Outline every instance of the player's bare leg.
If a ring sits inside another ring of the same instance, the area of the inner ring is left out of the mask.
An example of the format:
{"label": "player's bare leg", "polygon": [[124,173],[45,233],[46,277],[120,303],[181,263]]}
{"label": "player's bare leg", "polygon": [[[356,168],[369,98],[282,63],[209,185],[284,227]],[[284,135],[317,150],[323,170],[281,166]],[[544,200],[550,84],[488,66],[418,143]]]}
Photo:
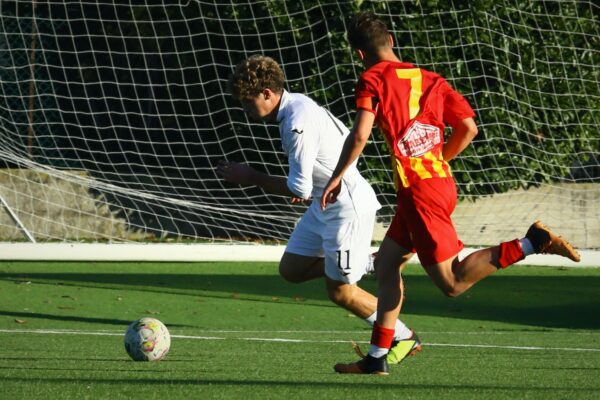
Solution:
{"label": "player's bare leg", "polygon": [[[352,312],[357,316],[363,318],[367,318],[377,311],[377,297],[359,287],[357,284],[348,284],[325,277],[326,287],[330,300],[342,307]],[[377,253],[373,254],[373,258],[377,261]]]}
{"label": "player's bare leg", "polygon": [[[546,226],[537,220],[529,229],[524,239],[506,242],[496,246],[474,252],[461,261],[455,256],[443,262],[424,267],[428,274],[443,293],[451,297],[457,296],[469,289],[472,285],[495,272],[501,268],[505,268],[522,259],[529,254],[537,253],[561,255],[577,262],[581,259],[579,254],[566,240],[555,234]],[[529,241],[524,244],[524,240]]]}
{"label": "player's bare leg", "polygon": [[281,276],[286,280],[292,283],[300,283],[315,279],[324,277],[324,259],[320,257],[303,256],[301,255],[285,252],[279,264],[279,271]]}
{"label": "player's bare leg", "polygon": [[328,295],[331,301],[351,312],[359,318],[366,319],[374,313],[377,308],[377,299],[375,296],[359,287],[357,284],[348,284],[330,279],[326,277],[325,279]]}
{"label": "player's bare leg", "polygon": [[468,289],[477,282],[497,271],[499,267],[497,266],[499,245],[494,247],[483,249],[473,253],[460,262],[457,255],[447,260],[436,264],[425,266],[424,268],[433,281],[444,294],[450,297],[456,297]]}
{"label": "player's bare leg", "polygon": [[[385,237],[376,259],[376,267],[379,287],[378,298],[392,299],[391,292],[400,296],[389,302],[383,301],[381,306],[378,305],[378,317],[381,309],[386,309],[390,312],[385,312],[381,320],[381,324],[387,327],[391,321],[393,324],[393,319],[399,320],[400,309],[405,297],[404,284],[401,274],[413,254],[399,245],[392,239]],[[398,364],[407,357],[414,355],[422,349],[421,343],[417,335],[412,330],[408,336],[399,337],[395,337],[387,355],[387,362],[390,364]],[[379,317],[376,324],[380,324]],[[396,302],[399,304],[394,308]]]}
{"label": "player's bare leg", "polygon": [[400,272],[413,254],[399,245],[390,238],[385,237],[380,247],[376,261],[376,267],[378,283],[378,299],[380,299],[377,307],[378,313],[377,324],[384,327],[392,327],[399,314],[403,296],[403,286]]}
{"label": "player's bare leg", "polygon": [[372,315],[377,309],[377,298],[370,293],[364,290],[355,284],[349,284],[333,280],[325,276],[324,271],[324,258],[304,256],[285,252],[282,258],[279,267],[280,275],[289,282],[294,283],[300,283],[319,278],[325,278],[326,287],[330,300],[336,304],[346,309],[361,318],[365,319]]}
{"label": "player's bare leg", "polygon": [[403,298],[403,285],[400,271],[412,256],[410,252],[400,246],[386,236],[380,247],[376,261],[376,266],[379,290],[378,291],[377,320],[372,332],[371,348],[367,356],[356,362],[348,364],[335,364],[334,371],[341,373],[374,374],[388,375],[388,364],[386,356],[392,346],[395,322],[398,318]]}

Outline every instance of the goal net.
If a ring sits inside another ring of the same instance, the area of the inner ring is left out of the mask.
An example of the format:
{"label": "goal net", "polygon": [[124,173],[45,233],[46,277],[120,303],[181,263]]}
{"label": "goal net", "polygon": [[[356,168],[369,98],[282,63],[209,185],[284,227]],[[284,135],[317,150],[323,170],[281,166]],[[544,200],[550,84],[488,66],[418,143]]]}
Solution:
{"label": "goal net", "polygon": [[[583,248],[600,248],[600,88],[599,84],[600,58],[599,6],[593,1],[429,1],[224,1],[13,1],[0,2],[0,241],[83,242],[187,241],[284,243],[306,206],[290,204],[289,199],[266,194],[257,188],[230,185],[217,178],[214,168],[220,159],[244,162],[271,174],[286,175],[287,167],[276,126],[252,123],[225,89],[233,64],[258,52],[276,58],[284,68],[289,91],[306,93],[350,126],[353,118],[353,86],[363,69],[345,41],[346,18],[358,10],[371,9],[387,21],[402,59],[441,74],[469,100],[476,112],[481,135],[452,165],[461,198],[453,218],[464,242],[471,245],[491,244],[521,235],[533,220],[539,217]],[[395,199],[387,152],[381,137],[375,133],[358,165],[373,185],[384,207],[378,217],[383,230],[393,214]]]}

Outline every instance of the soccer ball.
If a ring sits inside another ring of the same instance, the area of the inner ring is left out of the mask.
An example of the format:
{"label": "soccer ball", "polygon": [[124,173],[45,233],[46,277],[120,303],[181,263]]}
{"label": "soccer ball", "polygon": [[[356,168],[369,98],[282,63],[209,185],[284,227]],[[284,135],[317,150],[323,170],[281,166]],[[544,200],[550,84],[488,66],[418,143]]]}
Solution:
{"label": "soccer ball", "polygon": [[136,361],[157,361],[163,359],[167,354],[169,350],[171,341],[169,332],[164,324],[157,319],[146,317],[133,322],[129,325],[124,338],[125,349],[131,358]]}

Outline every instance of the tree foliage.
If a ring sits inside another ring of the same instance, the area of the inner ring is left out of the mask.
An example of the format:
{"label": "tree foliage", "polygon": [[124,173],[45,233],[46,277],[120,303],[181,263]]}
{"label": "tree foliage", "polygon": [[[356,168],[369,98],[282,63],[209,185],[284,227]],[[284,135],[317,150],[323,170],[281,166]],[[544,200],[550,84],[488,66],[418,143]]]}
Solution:
{"label": "tree foliage", "polygon": [[[157,172],[190,168],[200,176],[213,174],[212,166],[222,157],[256,163],[272,173],[284,174],[276,127],[250,123],[226,91],[226,81],[234,65],[248,55],[262,53],[273,57],[282,63],[290,90],[308,94],[350,125],[353,117],[353,88],[362,68],[345,41],[345,22],[358,10],[372,9],[387,22],[395,38],[401,59],[442,74],[466,97],[476,110],[481,135],[452,166],[463,195],[495,193],[547,181],[600,179],[585,168],[574,175],[571,167],[597,163],[600,145],[598,132],[600,43],[597,6],[587,1],[454,0],[386,1],[300,1],[269,0],[253,2],[163,2],[163,7],[134,3],[38,3],[35,14],[29,3],[5,1],[2,6],[3,16],[19,15],[22,26],[5,36],[14,57],[2,62],[17,62],[18,77],[3,77],[3,93],[26,93],[32,21],[37,20],[39,44],[35,59],[37,106],[35,115],[46,145],[34,148],[36,161],[62,167],[82,167],[108,179],[124,168]],[[393,191],[386,152],[382,139],[376,136],[359,165],[381,192]],[[3,121],[21,119],[17,131],[26,147],[27,103],[14,103],[1,109]]]}

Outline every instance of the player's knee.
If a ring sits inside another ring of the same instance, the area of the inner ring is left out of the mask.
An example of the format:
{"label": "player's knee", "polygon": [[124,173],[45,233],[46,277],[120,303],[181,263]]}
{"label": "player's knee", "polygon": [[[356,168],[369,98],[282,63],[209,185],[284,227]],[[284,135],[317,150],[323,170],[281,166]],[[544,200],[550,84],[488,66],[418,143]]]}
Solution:
{"label": "player's knee", "polygon": [[458,297],[463,291],[460,286],[458,282],[454,280],[449,280],[443,279],[445,280],[434,280],[435,284],[446,297],[453,298]]}
{"label": "player's knee", "polygon": [[440,288],[444,295],[450,298],[455,298],[461,295],[466,290],[460,285],[452,285],[454,286],[449,286]]}
{"label": "player's knee", "polygon": [[328,293],[329,299],[334,303],[342,307],[347,307],[351,303],[353,299],[352,290],[352,286],[347,284],[343,284],[333,287],[328,287]]}
{"label": "player's knee", "polygon": [[302,276],[300,276],[295,268],[290,268],[290,266],[285,263],[280,263],[279,266],[279,273],[282,278],[288,282],[293,283],[300,283],[304,281]]}
{"label": "player's knee", "polygon": [[442,289],[443,294],[448,297],[451,298],[455,298],[459,296],[461,294],[452,288],[450,289],[445,289],[447,290]]}

